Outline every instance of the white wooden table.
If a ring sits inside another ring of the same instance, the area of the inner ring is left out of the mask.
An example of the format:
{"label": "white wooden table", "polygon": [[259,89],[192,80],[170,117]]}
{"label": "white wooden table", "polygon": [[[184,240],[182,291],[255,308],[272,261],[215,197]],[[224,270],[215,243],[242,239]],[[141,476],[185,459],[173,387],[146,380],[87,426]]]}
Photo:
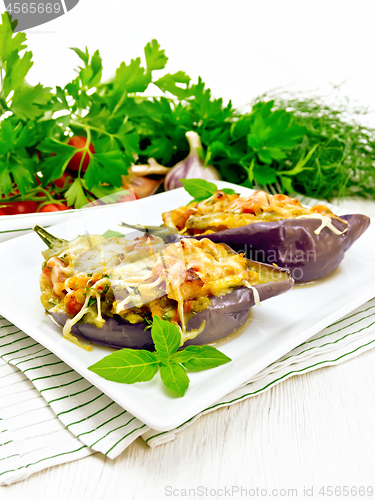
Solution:
{"label": "white wooden table", "polygon": [[[282,495],[286,498],[303,498],[304,488],[314,488],[314,498],[325,498],[317,494],[322,486],[373,486],[375,492],[375,422],[375,350],[371,350],[340,365],[319,370],[292,378],[263,394],[228,408],[223,408],[205,416],[180,434],[173,442],[151,449],[139,438],[113,462],[99,454],[77,461],[52,468],[34,475],[25,481],[0,489],[1,500],[16,499],[38,500],[51,499],[103,499],[108,500],[168,498],[169,487],[180,490],[178,495],[183,498],[181,489],[196,489],[187,498],[220,498],[220,489],[235,487],[253,489],[267,489],[267,496],[274,490],[296,489],[298,494]],[[198,494],[198,487],[209,489],[207,497]],[[218,495],[210,495],[210,489],[215,489]]]}
{"label": "white wooden table", "polygon": [[[34,475],[24,481],[8,487],[0,487],[0,500],[98,499],[111,500],[181,498],[237,498],[273,496],[288,498],[326,498],[318,493],[323,486],[373,487],[374,495],[355,498],[375,498],[375,348],[338,366],[325,368],[292,378],[262,394],[228,408],[222,408],[203,417],[178,435],[173,442],[151,449],[139,438],[114,461],[99,454],[77,461],[51,468]],[[375,203],[346,201],[344,206],[375,216]]]}

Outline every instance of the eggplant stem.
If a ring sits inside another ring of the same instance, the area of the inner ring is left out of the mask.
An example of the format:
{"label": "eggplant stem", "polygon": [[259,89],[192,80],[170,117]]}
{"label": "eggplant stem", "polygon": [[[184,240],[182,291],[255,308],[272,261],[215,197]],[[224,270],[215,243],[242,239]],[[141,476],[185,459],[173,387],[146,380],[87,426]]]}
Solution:
{"label": "eggplant stem", "polygon": [[50,249],[54,247],[63,245],[63,244],[67,243],[67,240],[57,238],[51,234],[42,227],[38,225],[36,225],[33,229],[43,241]]}
{"label": "eggplant stem", "polygon": [[175,239],[178,232],[174,228],[170,228],[164,225],[158,226],[153,226],[133,225],[123,222],[118,223],[120,226],[130,228],[136,230],[152,235],[156,237],[160,237],[164,242],[173,242]]}
{"label": "eggplant stem", "polygon": [[140,231],[147,233],[149,233],[153,231],[159,231],[164,228],[157,226],[146,226],[135,224],[137,225],[132,225],[124,222],[120,222],[119,225],[125,227]]}

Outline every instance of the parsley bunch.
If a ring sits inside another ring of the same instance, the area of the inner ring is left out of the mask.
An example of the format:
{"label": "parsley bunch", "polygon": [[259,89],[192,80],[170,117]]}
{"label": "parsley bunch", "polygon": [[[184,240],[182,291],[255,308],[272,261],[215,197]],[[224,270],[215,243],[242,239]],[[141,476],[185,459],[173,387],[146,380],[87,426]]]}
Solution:
{"label": "parsley bunch", "polygon": [[171,323],[153,315],[151,334],[155,347],[155,352],[144,350],[124,349],[114,352],[88,368],[90,370],[104,378],[111,381],[130,384],[152,380],[159,370],[161,379],[166,387],[174,393],[183,397],[189,385],[189,380],[186,370],[193,371],[200,371],[216,367],[228,363],[231,359],[216,349],[210,346],[189,346],[182,350],[178,350],[181,342],[181,336],[177,327]]}
{"label": "parsley bunch", "polygon": [[50,125],[48,120],[40,121],[48,109],[51,98],[50,88],[46,88],[39,84],[33,87],[26,83],[25,78],[32,65],[32,53],[25,50],[26,35],[22,33],[12,34],[16,24],[11,22],[6,12],[0,25],[0,105],[1,115],[0,138],[0,195],[6,196],[13,191],[15,184],[22,196],[37,186],[35,175],[38,169],[36,156],[33,152],[34,148],[47,133]]}
{"label": "parsley bunch", "polygon": [[[249,187],[262,186],[272,191],[299,192],[315,197],[329,198],[355,194],[375,198],[375,132],[370,128],[358,125],[348,117],[349,103],[333,107],[318,98],[307,99],[299,96],[285,98],[283,94],[264,95],[254,101],[249,112],[241,112],[221,99],[215,99],[200,77],[195,84],[185,72],[165,73],[168,58],[155,39],[144,47],[144,57],[121,63],[110,81],[102,81],[102,61],[98,50],[91,55],[88,50],[73,49],[80,61],[76,77],[65,86],[52,89],[41,85],[31,86],[25,80],[32,63],[32,55],[25,45],[26,37],[24,33],[13,34],[14,27],[8,14],[4,12],[0,26],[0,193],[1,201],[31,200],[44,203],[65,200],[67,205],[79,208],[98,198],[115,195],[123,190],[123,179],[132,163],[145,164],[151,156],[160,164],[171,167],[187,156],[190,150],[185,135],[191,129],[199,134],[206,154],[206,164],[212,164],[219,172],[222,179]],[[81,155],[81,162],[72,184],[58,188],[54,181],[62,175],[78,151]],[[66,143],[73,136],[82,136],[86,142],[79,150]],[[87,170],[81,166],[85,157],[90,159]],[[151,97],[156,86],[162,97]]]}
{"label": "parsley bunch", "polygon": [[[90,157],[89,167],[84,174],[80,167],[77,177],[66,193],[67,204],[79,208],[88,202],[88,193],[98,198],[112,194],[122,190],[122,176],[126,175],[129,166],[137,160],[140,152],[139,143],[139,133],[127,112],[127,108],[136,106],[136,93],[145,91],[153,79],[153,71],[163,68],[167,60],[158,43],[154,40],[146,45],[145,50],[146,67],[142,66],[140,57],[131,61],[129,65],[122,62],[112,80],[106,83],[102,82],[102,63],[98,50],[90,57],[89,52],[73,48],[81,61],[77,77],[63,88],[57,87],[53,102],[53,110],[66,113],[56,121],[56,126],[50,135],[39,146],[43,159],[41,170],[43,177],[43,185],[61,176],[77,150],[65,143],[67,133],[86,135],[86,143],[82,151],[82,160],[86,154]],[[95,147],[95,154],[89,149],[92,142]]]}

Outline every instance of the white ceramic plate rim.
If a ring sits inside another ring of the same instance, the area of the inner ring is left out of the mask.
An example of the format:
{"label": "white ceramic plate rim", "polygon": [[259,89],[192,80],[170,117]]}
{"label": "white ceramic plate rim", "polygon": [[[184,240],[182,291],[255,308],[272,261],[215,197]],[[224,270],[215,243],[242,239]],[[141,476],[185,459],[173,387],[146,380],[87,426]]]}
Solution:
{"label": "white ceramic plate rim", "polygon": [[[219,348],[233,359],[232,363],[208,371],[190,374],[191,384],[184,398],[172,398],[163,388],[159,377],[147,383],[130,386],[106,381],[86,368],[111,351],[107,349],[96,347],[91,354],[61,338],[61,332],[47,318],[37,296],[30,304],[22,295],[19,304],[13,304],[11,292],[0,300],[0,313],[18,327],[56,355],[120,405],[149,426],[160,431],[170,430],[180,425],[250,379],[254,375],[304,341],[374,296],[375,292],[375,257],[365,249],[375,241],[375,230],[371,225],[369,230],[349,252],[345,259],[347,267],[369,263],[366,272],[360,268],[360,284],[352,283],[350,273],[344,266],[340,274],[319,285],[319,294],[316,287],[294,290],[264,303],[261,310],[254,312],[254,318],[265,316],[263,323],[250,324],[251,336],[258,329],[260,333],[256,335],[257,347],[246,350],[253,340],[247,330],[242,336]],[[42,247],[33,233],[0,244],[0,261],[15,259],[15,253],[21,258],[21,267],[9,266],[3,272],[10,286],[24,268],[26,274],[28,269],[40,268],[41,260],[39,252]],[[154,224],[161,213],[163,205],[172,208],[188,200],[188,196],[182,189],[127,203],[125,207],[114,206],[97,209],[93,217],[88,214],[88,220],[94,228],[96,220],[102,213],[107,220],[112,216],[118,217],[121,209],[133,215],[145,208],[151,207],[150,224]],[[291,321],[285,328],[290,334],[275,338],[266,336],[280,326],[276,320],[285,310],[305,304],[299,297],[304,296],[318,306],[317,312],[313,311],[301,321]],[[348,278],[349,285],[345,294],[338,289],[338,296],[325,297],[323,291],[336,289],[336,281],[339,289]],[[218,180],[218,187],[231,187],[244,195],[252,191]],[[66,223],[53,226],[57,235],[63,236]],[[253,359],[259,349],[261,355]]]}

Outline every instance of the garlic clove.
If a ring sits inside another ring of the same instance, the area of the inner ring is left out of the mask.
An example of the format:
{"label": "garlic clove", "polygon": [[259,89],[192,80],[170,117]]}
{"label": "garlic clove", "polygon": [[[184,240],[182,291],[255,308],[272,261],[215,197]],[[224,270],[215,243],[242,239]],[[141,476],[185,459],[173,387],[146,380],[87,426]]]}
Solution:
{"label": "garlic clove", "polygon": [[133,174],[137,176],[142,177],[149,175],[166,175],[170,170],[170,168],[161,165],[157,163],[157,161],[153,158],[148,158],[148,165],[132,165],[128,170],[129,174]]}
{"label": "garlic clove", "polygon": [[195,131],[190,131],[186,133],[190,148],[190,152],[188,156],[171,168],[166,177],[164,183],[165,191],[182,187],[181,179],[199,178],[207,180],[220,180],[220,176],[216,169],[212,166],[204,167],[203,154],[203,149],[199,135]]}

